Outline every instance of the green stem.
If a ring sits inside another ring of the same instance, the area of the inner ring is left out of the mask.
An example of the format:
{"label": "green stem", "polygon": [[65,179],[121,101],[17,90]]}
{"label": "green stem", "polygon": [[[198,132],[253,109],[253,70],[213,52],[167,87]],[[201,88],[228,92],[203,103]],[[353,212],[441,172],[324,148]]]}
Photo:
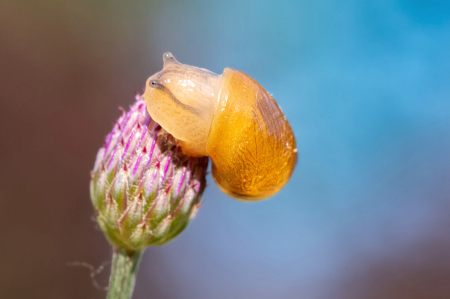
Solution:
{"label": "green stem", "polygon": [[141,256],[143,251],[128,252],[122,249],[114,249],[112,260],[112,266],[111,270],[109,286],[107,295],[106,299],[130,299],[133,293],[135,279]]}

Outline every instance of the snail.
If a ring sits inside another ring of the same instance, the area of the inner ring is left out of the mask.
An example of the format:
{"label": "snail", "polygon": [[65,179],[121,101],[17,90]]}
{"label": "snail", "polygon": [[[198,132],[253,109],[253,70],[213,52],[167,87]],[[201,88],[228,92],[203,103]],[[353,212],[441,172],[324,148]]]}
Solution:
{"label": "snail", "polygon": [[184,153],[192,157],[209,156],[212,161],[212,174],[216,183],[223,192],[237,199],[248,201],[264,199],[278,192],[288,181],[295,167],[297,156],[296,142],[291,128],[286,118],[270,94],[251,78],[242,72],[227,68],[219,75],[205,69],[179,63],[171,53],[164,53],[163,58],[163,70],[148,78],[142,99],[146,102],[150,116],[177,139]]}

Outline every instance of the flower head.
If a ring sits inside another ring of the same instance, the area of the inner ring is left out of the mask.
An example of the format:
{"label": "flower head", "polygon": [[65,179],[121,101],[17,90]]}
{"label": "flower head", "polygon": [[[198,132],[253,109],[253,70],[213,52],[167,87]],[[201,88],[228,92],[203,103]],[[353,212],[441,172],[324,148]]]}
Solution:
{"label": "flower head", "polygon": [[123,110],[122,115],[115,124],[112,131],[107,137],[104,146],[99,150],[91,177],[90,189],[92,202],[97,214],[97,221],[109,240],[114,246],[128,250],[138,250],[149,245],[160,245],[172,239],[182,231],[193,217],[198,209],[201,196],[206,184],[205,178],[208,161],[208,157],[194,158],[184,155],[175,138],[162,129],[150,116],[147,111],[145,102],[141,101],[140,96],[136,96],[136,102],[127,113]]}

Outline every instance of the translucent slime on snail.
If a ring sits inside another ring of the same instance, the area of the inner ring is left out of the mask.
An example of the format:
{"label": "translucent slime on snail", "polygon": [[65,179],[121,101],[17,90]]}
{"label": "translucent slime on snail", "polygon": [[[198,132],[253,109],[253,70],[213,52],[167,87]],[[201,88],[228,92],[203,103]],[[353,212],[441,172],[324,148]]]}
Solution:
{"label": "translucent slime on snail", "polygon": [[191,156],[209,156],[212,161],[212,174],[215,181],[223,192],[237,199],[248,201],[264,199],[278,192],[288,181],[295,167],[297,156],[296,142],[291,128],[286,118],[272,97],[254,80],[242,72],[226,68],[221,76],[207,70],[179,63],[171,53],[165,53],[163,57],[164,65],[162,70],[149,78],[142,98],[146,103],[149,114],[167,131],[178,139],[184,153]]}

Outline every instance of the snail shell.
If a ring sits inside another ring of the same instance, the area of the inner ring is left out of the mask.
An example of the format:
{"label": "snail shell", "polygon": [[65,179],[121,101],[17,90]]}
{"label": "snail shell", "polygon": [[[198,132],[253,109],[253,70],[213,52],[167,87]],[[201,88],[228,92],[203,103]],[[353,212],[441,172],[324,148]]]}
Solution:
{"label": "snail shell", "polygon": [[164,53],[164,69],[148,79],[143,97],[150,115],[166,130],[178,139],[184,153],[193,156],[209,156],[213,162],[212,169],[213,178],[222,191],[237,199],[251,201],[267,198],[280,190],[290,178],[296,163],[297,154],[295,139],[291,127],[275,101],[258,83],[242,72],[226,68],[221,76],[207,70],[179,63],[170,53]]}

